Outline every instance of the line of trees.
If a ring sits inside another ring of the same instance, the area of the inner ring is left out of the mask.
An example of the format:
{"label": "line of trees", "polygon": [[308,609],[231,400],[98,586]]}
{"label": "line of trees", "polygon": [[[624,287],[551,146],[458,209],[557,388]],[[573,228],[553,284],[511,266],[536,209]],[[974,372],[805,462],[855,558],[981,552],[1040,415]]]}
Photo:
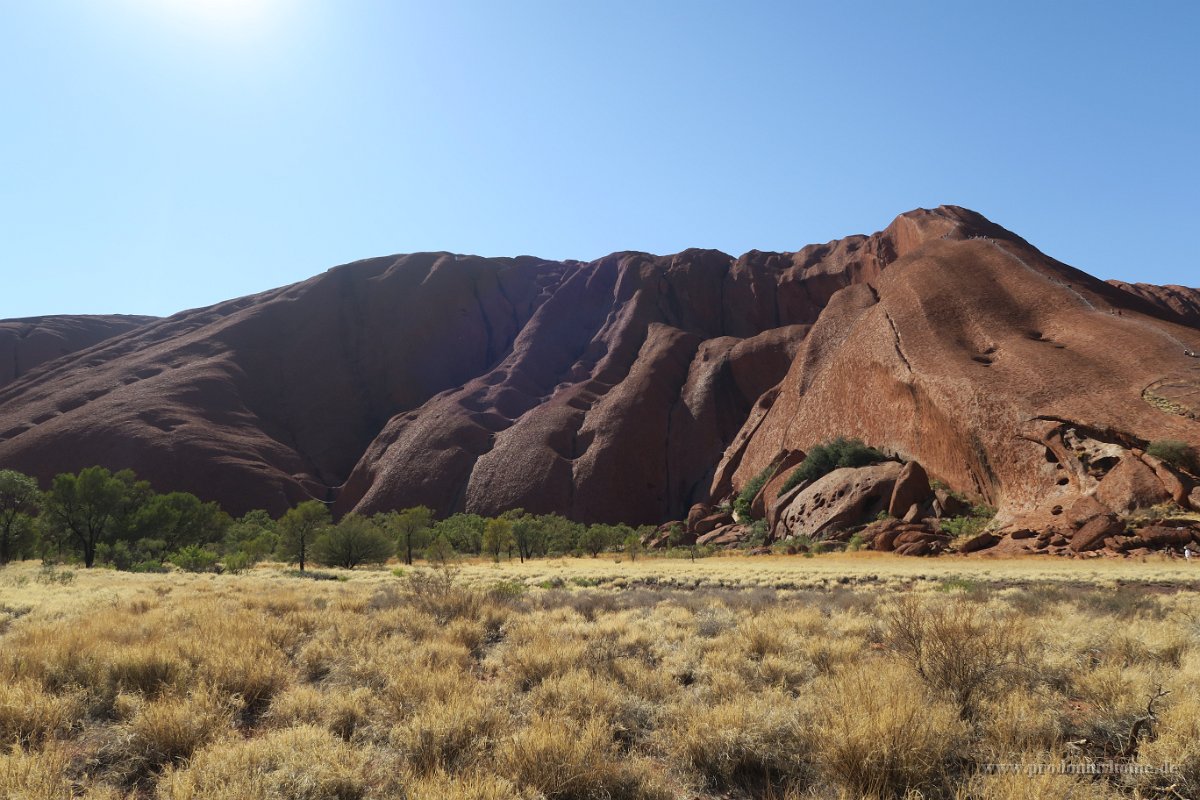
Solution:
{"label": "line of trees", "polygon": [[313,500],[303,502],[277,519],[258,509],[235,519],[213,504],[186,492],[158,493],[128,470],[112,472],[102,467],[89,467],[76,474],[59,474],[44,492],[33,477],[11,470],[0,470],[0,566],[10,561],[39,557],[48,561],[82,562],[87,568],[99,564],[132,571],[162,571],[168,562],[192,572],[222,569],[236,572],[273,557],[298,565],[301,572],[312,564],[350,568],[366,564],[381,564],[395,556],[408,565],[421,556],[440,563],[461,555],[524,560],[550,556],[593,556],[616,550],[636,559],[651,528],[601,524],[583,525],[554,514],[534,515],[517,508],[494,518],[459,513],[438,521],[426,506],[365,516],[350,513],[335,523],[326,504]]}

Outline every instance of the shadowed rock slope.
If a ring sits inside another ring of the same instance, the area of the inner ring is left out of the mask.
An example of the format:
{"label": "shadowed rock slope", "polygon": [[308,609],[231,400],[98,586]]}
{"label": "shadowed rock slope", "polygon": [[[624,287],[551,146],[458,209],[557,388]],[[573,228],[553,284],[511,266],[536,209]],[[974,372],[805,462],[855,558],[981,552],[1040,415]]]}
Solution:
{"label": "shadowed rock slope", "polygon": [[1196,420],[1149,402],[1142,392],[1163,378],[1190,381],[1199,362],[1181,356],[1184,348],[1200,349],[1200,332],[1152,298],[1095,280],[1050,258],[972,211],[943,207],[903,214],[883,231],[788,253],[689,251],[666,257],[621,252],[590,263],[420,253],[347,264],[301,283],[147,324],[0,387],[0,463],[41,476],[96,463],[134,469],[163,489],[182,488],[221,502],[234,513],[256,506],[276,511],[309,496],[365,512],[425,503],[440,512],[557,511],[585,521],[655,522],[682,517],[695,502],[726,497],[773,460],[842,433],[924,463],[933,477],[1017,513],[1032,513],[1095,489],[1082,480],[1064,485],[1048,455],[1054,442],[1084,435],[1136,444],[1155,437],[1200,441]]}
{"label": "shadowed rock slope", "polygon": [[129,331],[154,320],[154,317],[123,315],[57,315],[16,319],[0,320],[0,386],[7,384],[45,363],[90,347],[115,335]]}

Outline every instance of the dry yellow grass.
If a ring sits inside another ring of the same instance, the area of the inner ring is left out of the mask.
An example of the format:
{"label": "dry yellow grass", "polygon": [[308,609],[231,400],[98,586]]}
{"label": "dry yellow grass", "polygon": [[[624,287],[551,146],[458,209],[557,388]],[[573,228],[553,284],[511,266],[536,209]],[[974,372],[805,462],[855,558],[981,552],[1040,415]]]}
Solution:
{"label": "dry yellow grass", "polygon": [[[0,797],[26,799],[408,798],[414,800],[921,797],[934,798],[1187,797],[1200,795],[1200,602],[1193,585],[1200,574],[1173,562],[917,560],[854,554],[807,559],[723,557],[698,561],[584,559],[514,564],[467,563],[451,580],[378,570],[342,574],[344,581],[299,580],[269,565],[239,576],[135,575],[96,570],[43,582],[39,564],[19,564],[0,570]],[[1110,760],[1127,771],[1103,776],[990,772],[987,764],[1102,764]]]}

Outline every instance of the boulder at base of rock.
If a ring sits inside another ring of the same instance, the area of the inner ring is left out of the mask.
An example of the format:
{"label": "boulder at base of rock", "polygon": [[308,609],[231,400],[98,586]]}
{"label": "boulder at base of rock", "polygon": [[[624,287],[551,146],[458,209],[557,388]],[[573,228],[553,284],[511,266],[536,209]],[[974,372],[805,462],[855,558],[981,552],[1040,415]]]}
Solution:
{"label": "boulder at base of rock", "polygon": [[944,545],[940,541],[933,540],[927,541],[912,542],[897,546],[895,551],[898,555],[913,556],[922,556],[935,555],[939,553],[944,549]]}
{"label": "boulder at base of rock", "polygon": [[960,551],[964,553],[971,553],[990,548],[999,543],[1000,539],[990,532],[984,531],[968,540],[960,547]]}
{"label": "boulder at base of rock", "polygon": [[1182,527],[1148,526],[1137,531],[1136,540],[1139,546],[1145,546],[1153,549],[1174,548],[1181,548],[1192,543],[1196,537],[1196,531],[1190,528]]}
{"label": "boulder at base of rock", "polygon": [[1173,501],[1182,506],[1186,506],[1188,502],[1188,495],[1190,488],[1190,483],[1186,483],[1171,465],[1151,455],[1142,453],[1141,458],[1154,472]]}
{"label": "boulder at base of rock", "polygon": [[886,509],[902,467],[893,461],[879,464],[858,468],[839,468],[817,480],[797,495],[782,513],[780,523],[784,535],[818,538],[827,530],[835,527],[845,528],[868,521]]}
{"label": "boulder at base of rock", "polygon": [[689,532],[695,532],[696,525],[699,521],[713,513],[714,509],[712,506],[704,503],[697,503],[691,507],[687,515],[686,523],[686,527]]}
{"label": "boulder at base of rock", "polygon": [[939,488],[935,492],[934,509],[936,516],[943,518],[962,516],[970,513],[971,507],[969,503],[953,494],[948,490]]}
{"label": "boulder at base of rock", "polygon": [[692,531],[697,534],[701,535],[709,533],[720,527],[730,525],[735,521],[732,512],[728,511],[717,511],[697,521],[692,527]]}
{"label": "boulder at base of rock", "polygon": [[702,545],[725,546],[736,546],[749,537],[751,530],[750,526],[729,524],[718,528],[697,538],[697,544]]}
{"label": "boulder at base of rock", "polygon": [[926,471],[918,462],[912,461],[905,465],[901,470],[895,484],[888,508],[888,513],[894,517],[904,517],[913,506],[923,503],[929,499],[933,494]]}
{"label": "boulder at base of rock", "polygon": [[767,528],[774,539],[782,538],[777,528],[783,513],[795,497],[807,488],[809,482],[802,482],[784,494],[776,498],[768,504],[766,516]]}
{"label": "boulder at base of rock", "polygon": [[1100,482],[1095,493],[1096,499],[1114,513],[1122,513],[1141,508],[1149,508],[1155,505],[1169,501],[1172,497],[1154,471],[1139,459],[1130,454],[1121,459]]}
{"label": "boulder at base of rock", "polygon": [[1065,513],[1065,521],[1073,527],[1077,528],[1095,517],[1109,513],[1110,510],[1091,495],[1085,495],[1076,500]]}
{"label": "boulder at base of rock", "polygon": [[1095,517],[1085,523],[1070,539],[1070,549],[1074,552],[1079,553],[1099,548],[1106,538],[1122,533],[1125,529],[1125,524],[1114,515],[1108,514]]}

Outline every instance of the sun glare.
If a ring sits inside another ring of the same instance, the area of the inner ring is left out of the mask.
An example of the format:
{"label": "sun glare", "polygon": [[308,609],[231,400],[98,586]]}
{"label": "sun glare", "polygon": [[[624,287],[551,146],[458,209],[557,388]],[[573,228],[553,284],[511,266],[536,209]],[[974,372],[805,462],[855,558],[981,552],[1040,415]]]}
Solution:
{"label": "sun glare", "polygon": [[277,0],[139,0],[140,4],[152,11],[167,17],[174,23],[216,29],[227,33],[244,34],[252,33],[264,26],[279,11]]}

